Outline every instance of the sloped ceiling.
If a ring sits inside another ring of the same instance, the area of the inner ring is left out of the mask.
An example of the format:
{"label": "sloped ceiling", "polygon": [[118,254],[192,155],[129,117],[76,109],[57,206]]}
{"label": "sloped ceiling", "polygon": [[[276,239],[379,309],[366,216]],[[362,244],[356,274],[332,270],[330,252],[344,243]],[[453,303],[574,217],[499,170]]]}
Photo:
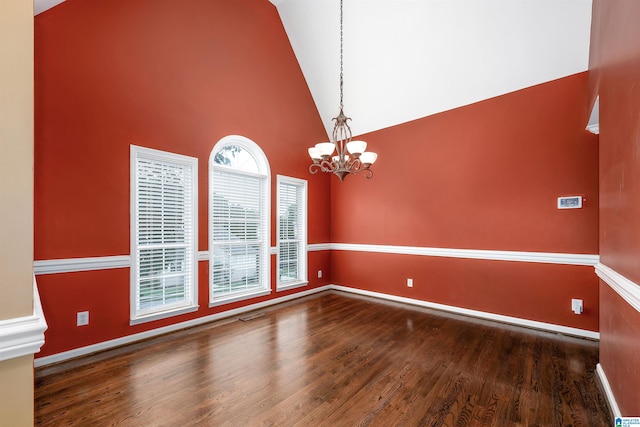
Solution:
{"label": "sloped ceiling", "polygon": [[[591,0],[344,0],[344,97],[345,113],[353,119],[351,123],[354,135],[363,134],[437,113],[587,70],[588,62],[591,14]],[[339,0],[270,0],[277,9],[328,134],[332,127],[331,119],[337,115],[339,104]],[[33,0],[36,14],[56,5],[63,0]]]}
{"label": "sloped ceiling", "polygon": [[[354,136],[423,117],[587,70],[588,64],[591,12],[591,0],[344,0],[344,94],[345,114],[351,118]],[[339,0],[271,0],[276,6],[327,131],[331,131],[331,118],[338,114],[339,98]]]}
{"label": "sloped ceiling", "polygon": [[45,11],[57,5],[58,4],[63,2],[65,0],[34,0],[34,15],[36,15]]}

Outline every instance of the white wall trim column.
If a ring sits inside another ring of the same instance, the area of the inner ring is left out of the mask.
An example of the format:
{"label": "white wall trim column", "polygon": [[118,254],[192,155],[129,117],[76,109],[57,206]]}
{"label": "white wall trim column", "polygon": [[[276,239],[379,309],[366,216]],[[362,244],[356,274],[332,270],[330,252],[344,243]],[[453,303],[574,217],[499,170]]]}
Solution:
{"label": "white wall trim column", "polygon": [[41,305],[36,282],[34,276],[34,311],[32,315],[0,321],[0,361],[21,357],[39,352],[41,347],[44,343],[44,333],[47,327]]}

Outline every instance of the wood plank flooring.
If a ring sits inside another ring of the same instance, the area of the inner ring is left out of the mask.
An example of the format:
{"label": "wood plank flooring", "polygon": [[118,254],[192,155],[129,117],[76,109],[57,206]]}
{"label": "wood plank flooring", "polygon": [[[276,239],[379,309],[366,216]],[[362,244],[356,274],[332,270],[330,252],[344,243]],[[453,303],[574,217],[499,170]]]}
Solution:
{"label": "wood plank flooring", "polygon": [[609,413],[593,374],[598,358],[598,343],[428,310],[335,292],[325,292],[263,310],[264,314],[247,321],[231,319],[189,329],[61,364],[37,369],[35,395],[36,426],[459,426],[610,426]]}

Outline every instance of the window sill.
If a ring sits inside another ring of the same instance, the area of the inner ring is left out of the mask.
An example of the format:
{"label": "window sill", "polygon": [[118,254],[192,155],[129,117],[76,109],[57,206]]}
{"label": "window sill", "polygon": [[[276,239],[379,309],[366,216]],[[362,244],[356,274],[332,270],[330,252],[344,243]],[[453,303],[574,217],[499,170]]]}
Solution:
{"label": "window sill", "polygon": [[209,304],[209,308],[215,307],[252,298],[269,295],[271,293],[271,289],[261,289],[248,293],[236,294],[225,297],[220,297],[214,300],[210,300]]}
{"label": "window sill", "polygon": [[308,285],[309,281],[296,281],[294,282],[288,282],[284,284],[278,284],[276,290],[277,292],[284,291]]}
{"label": "window sill", "polygon": [[170,317],[176,316],[197,311],[199,309],[199,305],[193,305],[195,306],[181,307],[181,308],[144,315],[130,319],[130,326],[141,324]]}

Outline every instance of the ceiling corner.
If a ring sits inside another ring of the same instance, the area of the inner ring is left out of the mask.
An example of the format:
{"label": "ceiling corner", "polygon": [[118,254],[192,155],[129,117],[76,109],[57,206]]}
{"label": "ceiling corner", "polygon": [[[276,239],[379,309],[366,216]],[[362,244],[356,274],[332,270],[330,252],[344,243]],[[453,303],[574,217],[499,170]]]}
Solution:
{"label": "ceiling corner", "polygon": [[63,2],[65,0],[34,0],[34,16],[39,14]]}
{"label": "ceiling corner", "polygon": [[269,0],[274,6],[278,7],[286,1],[287,0]]}

